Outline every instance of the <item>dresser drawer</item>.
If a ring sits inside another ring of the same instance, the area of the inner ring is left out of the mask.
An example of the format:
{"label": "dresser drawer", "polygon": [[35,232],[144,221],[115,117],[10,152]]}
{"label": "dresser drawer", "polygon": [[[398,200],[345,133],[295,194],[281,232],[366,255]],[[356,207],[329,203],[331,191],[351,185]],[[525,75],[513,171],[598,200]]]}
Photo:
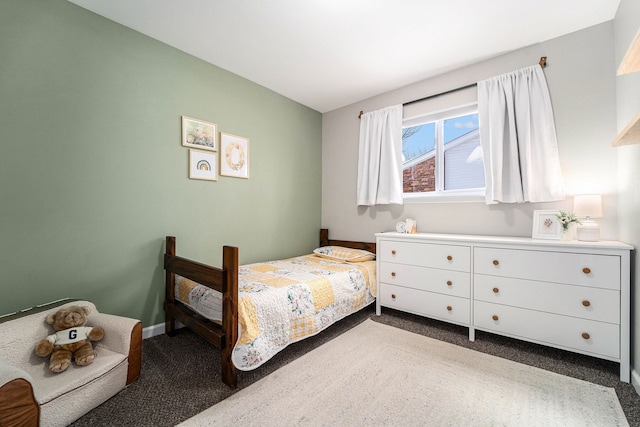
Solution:
{"label": "dresser drawer", "polygon": [[380,262],[379,280],[382,282],[416,289],[430,291],[450,295],[466,298],[470,298],[470,273],[466,272],[453,271],[385,262]]}
{"label": "dresser drawer", "polygon": [[477,247],[474,251],[474,273],[517,278],[530,280],[554,282],[609,289],[620,290],[620,258],[617,256],[537,251],[510,249],[487,248]]}
{"label": "dresser drawer", "polygon": [[619,324],[620,320],[620,292],[614,290],[532,281],[495,276],[475,275],[474,286],[474,298],[477,300],[559,314],[597,321]]}
{"label": "dresser drawer", "polygon": [[421,243],[393,241],[385,241],[380,242],[377,256],[378,260],[384,262],[389,262],[444,269],[469,272],[471,268],[470,247],[466,246],[445,245]]}
{"label": "dresser drawer", "polygon": [[535,311],[478,301],[474,301],[474,324],[477,328],[522,339],[585,353],[617,359],[620,357],[620,330],[618,325]]}
{"label": "dresser drawer", "polygon": [[434,293],[393,285],[385,284],[381,284],[379,291],[380,304],[383,306],[430,317],[450,322],[466,325],[470,325],[470,300],[468,299]]}

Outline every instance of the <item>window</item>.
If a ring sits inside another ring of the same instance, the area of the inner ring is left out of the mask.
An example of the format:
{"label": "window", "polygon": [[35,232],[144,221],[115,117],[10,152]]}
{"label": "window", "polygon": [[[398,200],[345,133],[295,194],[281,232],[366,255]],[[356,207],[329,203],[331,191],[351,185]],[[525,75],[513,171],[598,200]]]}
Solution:
{"label": "window", "polygon": [[406,120],[403,124],[402,144],[403,160],[403,190],[406,199],[418,196],[459,196],[484,194],[485,183],[483,157],[480,142],[477,106],[474,105]]}

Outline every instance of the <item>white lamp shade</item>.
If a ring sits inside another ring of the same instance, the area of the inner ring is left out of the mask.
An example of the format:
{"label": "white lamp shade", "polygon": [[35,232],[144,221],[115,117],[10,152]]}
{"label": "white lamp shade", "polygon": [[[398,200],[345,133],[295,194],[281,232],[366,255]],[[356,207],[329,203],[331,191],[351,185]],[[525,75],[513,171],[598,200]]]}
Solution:
{"label": "white lamp shade", "polygon": [[601,195],[576,195],[574,198],[574,211],[576,216],[580,218],[600,218],[603,216],[602,207]]}

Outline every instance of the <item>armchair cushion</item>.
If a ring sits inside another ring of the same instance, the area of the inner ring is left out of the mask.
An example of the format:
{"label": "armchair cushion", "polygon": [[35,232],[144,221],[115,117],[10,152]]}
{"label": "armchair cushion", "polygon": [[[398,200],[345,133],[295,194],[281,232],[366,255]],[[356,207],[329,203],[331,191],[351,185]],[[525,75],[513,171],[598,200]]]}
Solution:
{"label": "armchair cushion", "polygon": [[[0,403],[0,425],[38,425],[25,422],[39,416],[40,425],[67,425],[108,399],[140,376],[142,324],[137,320],[98,312],[94,304],[87,301],[70,301],[40,310],[33,310],[11,318],[0,323]],[[35,344],[52,332],[45,320],[47,315],[65,305],[85,305],[91,308],[87,325],[103,327],[105,338],[95,344],[96,358],[89,366],[78,366],[74,363],[64,373],[54,373],[48,370],[48,359],[39,357],[34,352]],[[5,402],[23,402],[17,405],[3,406]],[[34,404],[38,410],[34,412]]]}

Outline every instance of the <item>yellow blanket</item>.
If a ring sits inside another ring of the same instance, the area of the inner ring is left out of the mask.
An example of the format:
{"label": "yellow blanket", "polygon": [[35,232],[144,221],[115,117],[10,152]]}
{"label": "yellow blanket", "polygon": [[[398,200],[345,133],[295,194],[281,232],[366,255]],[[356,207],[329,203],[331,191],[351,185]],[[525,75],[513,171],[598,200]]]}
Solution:
{"label": "yellow blanket", "polygon": [[375,260],[355,263],[338,262],[311,255],[288,259],[241,266],[239,274],[239,338],[231,358],[238,369],[249,370],[257,368],[289,344],[318,333],[335,322],[371,303],[375,298],[376,275]]}
{"label": "yellow blanket", "polygon": [[[376,272],[375,261],[368,261],[352,263],[334,261],[314,255],[306,255],[289,259],[244,265],[239,268],[239,298],[238,305],[239,337],[232,355],[233,364],[240,370],[251,370],[260,366],[289,344],[316,334],[337,321],[361,309],[375,300],[376,290]],[[221,295],[217,292],[186,279],[177,277],[176,297],[199,313],[215,321],[221,321]]]}

